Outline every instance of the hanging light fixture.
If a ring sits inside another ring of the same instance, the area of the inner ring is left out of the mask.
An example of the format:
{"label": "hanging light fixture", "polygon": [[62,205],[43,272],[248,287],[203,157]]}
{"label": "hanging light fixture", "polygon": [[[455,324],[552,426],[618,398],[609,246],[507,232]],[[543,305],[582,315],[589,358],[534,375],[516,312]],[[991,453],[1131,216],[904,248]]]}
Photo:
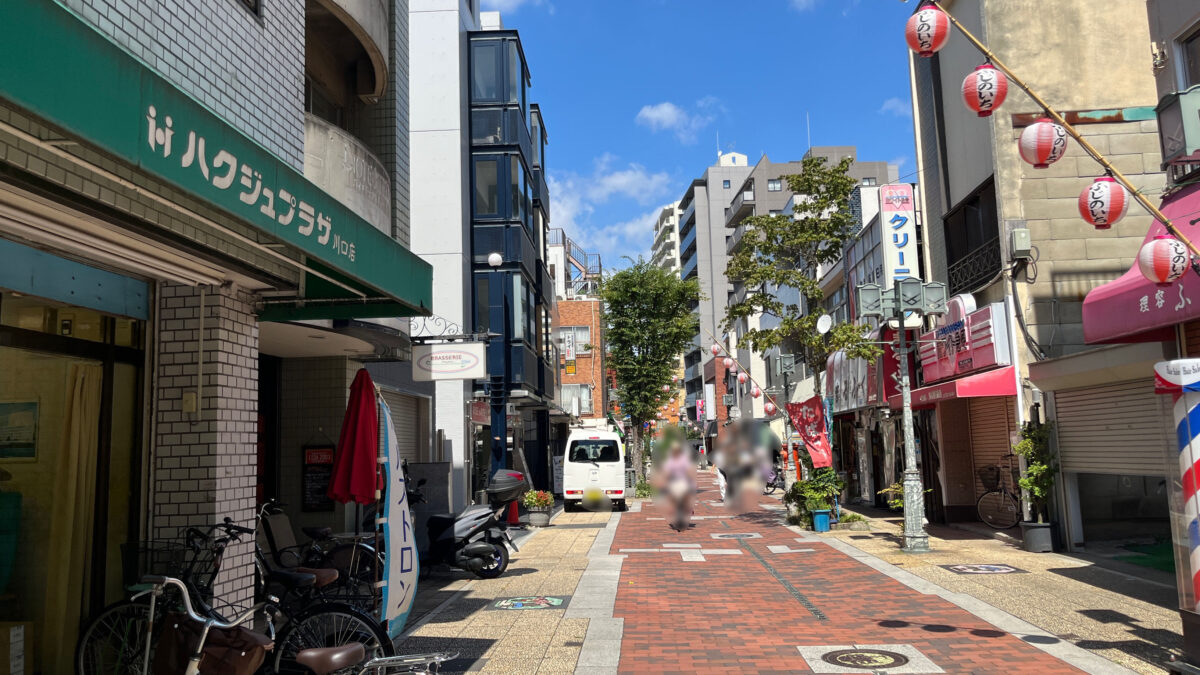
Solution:
{"label": "hanging light fixture", "polygon": [[1122,219],[1126,213],[1130,202],[1126,189],[1111,176],[1104,176],[1097,179],[1080,193],[1078,207],[1082,218],[1098,229],[1108,229]]}
{"label": "hanging light fixture", "polygon": [[745,372],[742,372],[737,375],[739,384],[745,384],[749,378]]}
{"label": "hanging light fixture", "polygon": [[734,366],[734,362],[732,358],[726,357],[723,361],[724,367],[728,370],[732,370]]}
{"label": "hanging light fixture", "polygon": [[764,411],[766,415],[771,416],[775,414],[777,410],[776,406],[772,401],[767,401],[764,405]]}
{"label": "hanging light fixture", "polygon": [[1042,169],[1059,160],[1065,153],[1067,145],[1067,133],[1065,129],[1048,118],[1043,117],[1024,129],[1019,137],[1019,151],[1022,159],[1036,168]]}
{"label": "hanging light fixture", "polygon": [[913,14],[907,22],[906,31],[906,40],[910,48],[922,57],[930,57],[945,46],[950,33],[950,19],[941,9],[929,2]]}
{"label": "hanging light fixture", "polygon": [[1190,257],[1187,247],[1179,240],[1167,235],[1158,235],[1140,249],[1138,256],[1138,266],[1143,275],[1149,280],[1160,286],[1168,286],[1182,276],[1188,268]]}
{"label": "hanging light fixture", "polygon": [[758,386],[754,386],[751,390],[751,395],[753,398],[757,398],[761,396],[761,391]]}
{"label": "hanging light fixture", "polygon": [[718,355],[720,353],[721,349],[720,345],[715,343],[711,346],[711,351],[714,356]]}
{"label": "hanging light fixture", "polygon": [[987,117],[992,115],[993,111],[1003,103],[1007,95],[1008,83],[1005,75],[989,63],[984,63],[967,75],[962,84],[962,93],[965,104],[980,117]]}

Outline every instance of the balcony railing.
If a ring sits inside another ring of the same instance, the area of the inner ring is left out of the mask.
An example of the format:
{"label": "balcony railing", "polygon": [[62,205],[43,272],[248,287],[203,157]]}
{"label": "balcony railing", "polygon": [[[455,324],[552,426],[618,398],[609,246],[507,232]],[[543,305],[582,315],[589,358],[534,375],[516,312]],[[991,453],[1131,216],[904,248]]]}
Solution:
{"label": "balcony railing", "polygon": [[755,200],[755,193],[751,190],[747,190],[739,193],[735,198],[731,204],[725,211],[727,227],[739,221],[752,213]]}
{"label": "balcony railing", "polygon": [[948,267],[949,291],[951,295],[967,292],[973,292],[997,275],[1001,270],[1003,265],[999,238],[998,237],[972,251]]}

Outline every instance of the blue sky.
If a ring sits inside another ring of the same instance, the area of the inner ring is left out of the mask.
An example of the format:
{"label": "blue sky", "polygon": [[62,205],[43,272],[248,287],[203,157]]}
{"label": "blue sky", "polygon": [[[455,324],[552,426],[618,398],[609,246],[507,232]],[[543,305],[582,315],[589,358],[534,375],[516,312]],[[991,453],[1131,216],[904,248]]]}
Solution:
{"label": "blue sky", "polygon": [[532,75],[531,101],[541,104],[549,135],[547,162],[551,191],[551,223],[592,251],[602,254],[606,268],[624,267],[621,257],[648,254],[653,220],[660,206],[680,198],[687,184],[715,161],[719,134],[721,150],[744,152],[753,164],[764,152],[775,161],[799,159],[807,149],[806,114],[810,117],[813,145],[857,145],[859,158],[900,163],[902,176],[915,170],[904,24],[914,5],[897,0],[482,0],[484,8],[501,10],[506,28],[519,30]]}

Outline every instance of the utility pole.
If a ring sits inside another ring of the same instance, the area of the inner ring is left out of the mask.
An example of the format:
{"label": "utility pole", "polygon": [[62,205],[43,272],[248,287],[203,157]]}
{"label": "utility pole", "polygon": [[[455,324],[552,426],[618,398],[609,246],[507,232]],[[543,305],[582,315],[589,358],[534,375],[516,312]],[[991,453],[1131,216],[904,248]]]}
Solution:
{"label": "utility pole", "polygon": [[908,356],[911,351],[907,338],[907,317],[944,314],[946,310],[947,286],[939,282],[925,283],[915,277],[897,280],[889,293],[876,284],[859,286],[856,290],[860,318],[872,317],[895,322],[899,330],[900,386],[901,391],[905,465],[903,480],[904,502],[904,543],[902,550],[911,553],[929,552],[928,536],[924,528],[924,489],[917,463],[915,437],[912,415],[911,388]]}

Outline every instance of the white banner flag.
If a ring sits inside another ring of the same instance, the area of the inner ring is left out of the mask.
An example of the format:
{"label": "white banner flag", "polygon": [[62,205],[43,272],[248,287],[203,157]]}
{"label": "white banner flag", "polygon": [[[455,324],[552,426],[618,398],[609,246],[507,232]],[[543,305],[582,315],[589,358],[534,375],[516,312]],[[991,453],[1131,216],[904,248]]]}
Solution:
{"label": "white banner flag", "polygon": [[383,527],[386,557],[383,576],[382,617],[392,638],[398,637],[403,630],[415,598],[419,571],[419,564],[414,522],[410,511],[403,468],[390,410],[383,398],[377,396],[384,432],[380,451],[385,461],[385,507],[382,511],[386,518]]}

